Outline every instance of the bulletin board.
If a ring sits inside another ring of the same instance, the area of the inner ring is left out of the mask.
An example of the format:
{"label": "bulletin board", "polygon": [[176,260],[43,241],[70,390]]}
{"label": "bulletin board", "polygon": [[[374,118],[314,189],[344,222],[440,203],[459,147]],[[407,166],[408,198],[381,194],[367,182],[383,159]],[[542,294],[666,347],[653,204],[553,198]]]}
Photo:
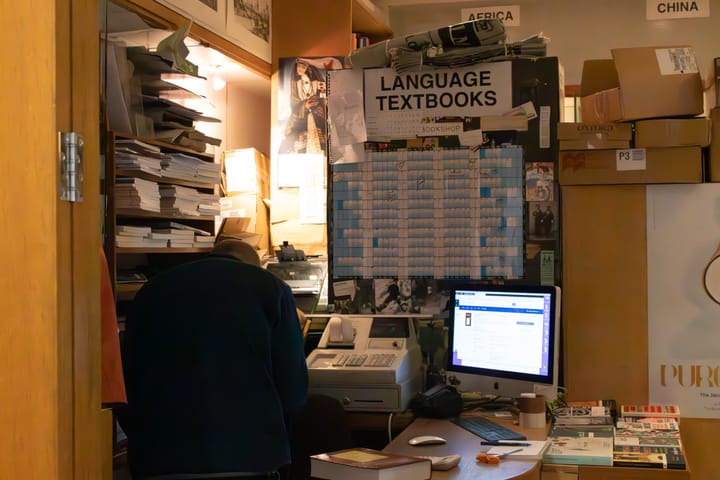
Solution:
{"label": "bulletin board", "polygon": [[[451,69],[424,77],[421,73],[396,74],[390,69],[366,69],[360,73],[333,72],[340,77],[328,78],[329,105],[338,104],[334,95],[343,94],[342,119],[330,112],[330,159],[328,183],[328,206],[329,306],[346,313],[438,313],[445,309],[451,287],[460,282],[486,282],[560,284],[559,204],[554,172],[557,158],[556,126],[560,119],[560,68],[556,58],[544,57]],[[359,130],[354,112],[361,96],[365,124]],[[338,125],[344,118],[353,119],[353,125]],[[521,116],[525,124],[515,122]]]}

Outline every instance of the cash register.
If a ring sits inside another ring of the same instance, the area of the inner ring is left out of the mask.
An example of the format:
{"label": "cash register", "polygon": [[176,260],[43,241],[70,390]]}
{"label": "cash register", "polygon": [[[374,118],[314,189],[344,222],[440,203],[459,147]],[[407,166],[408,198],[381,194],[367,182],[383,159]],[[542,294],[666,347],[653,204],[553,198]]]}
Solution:
{"label": "cash register", "polygon": [[326,316],[327,323],[317,346],[307,357],[311,393],[324,394],[339,400],[347,411],[384,412],[402,411],[407,408],[411,398],[423,389],[423,366],[421,350],[418,342],[415,325],[416,319],[432,317],[419,315],[333,315],[313,315],[313,319]]}

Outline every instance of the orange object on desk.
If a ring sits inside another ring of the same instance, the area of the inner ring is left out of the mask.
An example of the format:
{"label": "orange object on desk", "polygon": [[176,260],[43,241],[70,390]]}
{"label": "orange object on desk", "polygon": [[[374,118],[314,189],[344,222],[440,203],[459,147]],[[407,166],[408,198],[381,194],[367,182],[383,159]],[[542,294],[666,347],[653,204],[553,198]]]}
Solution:
{"label": "orange object on desk", "polygon": [[498,464],[500,460],[500,456],[496,455],[489,455],[483,452],[480,452],[476,457],[477,461],[488,464]]}
{"label": "orange object on desk", "polygon": [[501,461],[499,460],[507,455],[523,450],[520,448],[511,450],[501,454],[489,454],[486,452],[481,452],[476,455],[476,460],[483,463],[490,464],[497,464]]}

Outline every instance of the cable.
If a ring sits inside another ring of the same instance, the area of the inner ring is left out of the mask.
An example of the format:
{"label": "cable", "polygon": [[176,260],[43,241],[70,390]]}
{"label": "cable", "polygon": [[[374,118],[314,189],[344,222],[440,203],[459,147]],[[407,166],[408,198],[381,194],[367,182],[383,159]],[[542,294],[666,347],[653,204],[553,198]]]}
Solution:
{"label": "cable", "polygon": [[393,412],[390,412],[388,418],[388,427],[387,425],[388,431],[388,442],[389,444],[392,440],[392,424]]}

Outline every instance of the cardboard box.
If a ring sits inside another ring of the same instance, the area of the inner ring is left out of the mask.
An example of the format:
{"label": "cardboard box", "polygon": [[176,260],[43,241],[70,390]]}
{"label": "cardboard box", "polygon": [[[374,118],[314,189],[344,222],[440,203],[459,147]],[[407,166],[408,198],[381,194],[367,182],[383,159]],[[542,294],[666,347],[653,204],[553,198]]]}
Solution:
{"label": "cardboard box", "polygon": [[643,120],[635,122],[635,147],[662,147],[685,146],[699,146],[704,147],[710,145],[710,119],[703,117],[693,118],[661,119]]}
{"label": "cardboard box", "polygon": [[246,231],[252,233],[256,233],[262,236],[258,241],[257,248],[263,251],[270,251],[270,235],[269,214],[268,207],[260,196],[255,194],[240,194],[232,196],[224,197],[220,198],[221,208],[221,216],[231,218],[235,221],[232,222],[234,230]]}
{"label": "cardboard box", "polygon": [[709,150],[709,166],[708,179],[712,182],[720,182],[720,107],[716,107],[710,110],[711,134],[711,142]]}
{"label": "cardboard box", "polygon": [[702,147],[669,147],[660,148],[636,149],[644,154],[644,161],[636,161],[618,160],[618,150],[594,150],[562,151],[559,155],[559,185],[643,184],[670,183],[701,183],[703,179]]}
{"label": "cardboard box", "polygon": [[268,157],[255,148],[245,148],[225,151],[222,157],[222,172],[221,185],[223,194],[229,196],[240,193],[246,194],[251,193],[257,194],[264,198],[270,198],[270,163]]}
{"label": "cardboard box", "polygon": [[559,142],[559,150],[608,149],[625,149],[630,148],[632,139],[632,125],[628,123],[558,123],[557,134]]}
{"label": "cardboard box", "polygon": [[582,121],[588,123],[623,121],[662,117],[693,116],[703,113],[703,94],[701,78],[692,47],[686,46],[669,46],[667,47],[645,47],[612,49],[612,62],[605,60],[589,60],[584,63],[582,79],[580,104]]}

